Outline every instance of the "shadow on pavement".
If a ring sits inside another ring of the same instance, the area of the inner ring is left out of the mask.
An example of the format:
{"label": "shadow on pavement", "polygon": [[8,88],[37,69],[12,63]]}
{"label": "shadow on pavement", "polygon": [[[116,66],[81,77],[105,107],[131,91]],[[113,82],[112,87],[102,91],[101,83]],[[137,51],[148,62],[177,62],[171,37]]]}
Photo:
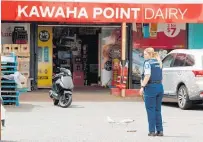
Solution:
{"label": "shadow on pavement", "polygon": [[68,108],[86,108],[84,106],[76,105],[72,105]]}
{"label": "shadow on pavement", "polygon": [[193,105],[193,106],[190,110],[203,111],[203,105]]}
{"label": "shadow on pavement", "polygon": [[162,105],[165,106],[170,107],[179,108],[177,103],[171,102],[163,102]]}
{"label": "shadow on pavement", "polygon": [[190,136],[184,136],[178,135],[180,136],[174,136],[166,135],[162,137],[167,137],[180,138],[190,138]]}
{"label": "shadow on pavement", "polygon": [[11,112],[30,112],[35,108],[40,108],[43,106],[30,104],[25,103],[27,104],[24,103],[22,104],[19,105],[21,106],[5,106],[6,110],[6,111]]}
{"label": "shadow on pavement", "polygon": [[[165,106],[170,107],[179,108],[178,104],[177,103],[169,102],[163,102],[162,105]],[[203,105],[201,105],[193,104],[193,105],[191,109],[187,109],[190,110],[199,111],[203,111]]]}

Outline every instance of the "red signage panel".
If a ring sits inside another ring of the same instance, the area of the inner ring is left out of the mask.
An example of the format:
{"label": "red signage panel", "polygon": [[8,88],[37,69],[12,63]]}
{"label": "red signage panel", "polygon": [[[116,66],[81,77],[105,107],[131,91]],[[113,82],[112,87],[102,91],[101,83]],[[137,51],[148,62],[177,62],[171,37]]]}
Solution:
{"label": "red signage panel", "polygon": [[2,16],[2,20],[17,21],[35,21],[72,22],[78,22],[82,23],[87,22],[128,22],[133,23],[135,22],[140,23],[144,22],[145,23],[155,23],[159,22],[170,23],[184,23],[189,22],[198,23],[203,22],[203,4],[142,4],[138,4],[104,3],[93,3],[71,2],[62,2],[32,1],[2,1],[2,10],[1,8]]}

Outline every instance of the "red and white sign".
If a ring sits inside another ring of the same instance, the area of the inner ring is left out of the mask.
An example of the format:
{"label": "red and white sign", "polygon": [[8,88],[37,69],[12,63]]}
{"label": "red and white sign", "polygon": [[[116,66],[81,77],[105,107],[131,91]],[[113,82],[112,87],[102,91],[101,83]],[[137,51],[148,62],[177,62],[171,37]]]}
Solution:
{"label": "red and white sign", "polygon": [[[164,34],[168,37],[172,37],[170,38],[175,37],[179,34],[181,30],[185,30],[186,28],[181,29],[181,27],[174,23],[170,23],[166,24],[163,24],[163,30]],[[183,26],[185,26],[184,24]]]}
{"label": "red and white sign", "polygon": [[2,20],[17,21],[38,21],[71,22],[132,22],[143,22],[147,23],[152,22],[160,22],[175,23],[179,22],[183,23],[188,22],[203,22],[203,4],[189,4],[191,5],[185,4],[141,4],[107,3],[98,3],[66,2],[61,2],[33,1],[2,1]]}
{"label": "red and white sign", "polygon": [[150,32],[150,36],[146,38],[143,37],[143,28],[142,24],[139,24],[133,23],[134,30],[133,31],[133,47],[136,48],[143,48],[152,47],[156,49],[171,49],[182,48],[186,48],[187,39],[186,30],[186,24],[176,23],[162,23],[152,24],[156,26],[156,31],[155,30],[152,32],[156,32],[156,37],[155,35],[151,36],[151,24],[149,24],[148,32]]}

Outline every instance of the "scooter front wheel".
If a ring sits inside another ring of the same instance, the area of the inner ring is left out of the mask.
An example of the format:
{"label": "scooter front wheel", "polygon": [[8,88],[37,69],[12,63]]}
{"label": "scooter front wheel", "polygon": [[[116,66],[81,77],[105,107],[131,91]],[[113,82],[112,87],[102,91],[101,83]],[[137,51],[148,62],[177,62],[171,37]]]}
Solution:
{"label": "scooter front wheel", "polygon": [[72,101],[72,95],[70,94],[65,94],[61,96],[60,95],[59,102],[60,103],[58,103],[60,107],[65,108],[69,107],[71,105]]}

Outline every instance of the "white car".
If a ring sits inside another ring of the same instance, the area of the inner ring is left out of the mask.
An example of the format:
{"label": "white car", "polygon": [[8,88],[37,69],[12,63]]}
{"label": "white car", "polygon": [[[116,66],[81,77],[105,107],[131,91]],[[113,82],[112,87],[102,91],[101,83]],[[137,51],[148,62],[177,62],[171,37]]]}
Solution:
{"label": "white car", "polygon": [[[164,93],[164,97],[163,101],[166,101],[165,97],[170,98],[174,100],[175,99],[181,109],[188,109],[193,105],[191,104],[196,104],[203,103],[203,49],[176,49],[172,51],[162,60],[163,62],[163,79]],[[171,99],[166,99],[169,100]]]}

